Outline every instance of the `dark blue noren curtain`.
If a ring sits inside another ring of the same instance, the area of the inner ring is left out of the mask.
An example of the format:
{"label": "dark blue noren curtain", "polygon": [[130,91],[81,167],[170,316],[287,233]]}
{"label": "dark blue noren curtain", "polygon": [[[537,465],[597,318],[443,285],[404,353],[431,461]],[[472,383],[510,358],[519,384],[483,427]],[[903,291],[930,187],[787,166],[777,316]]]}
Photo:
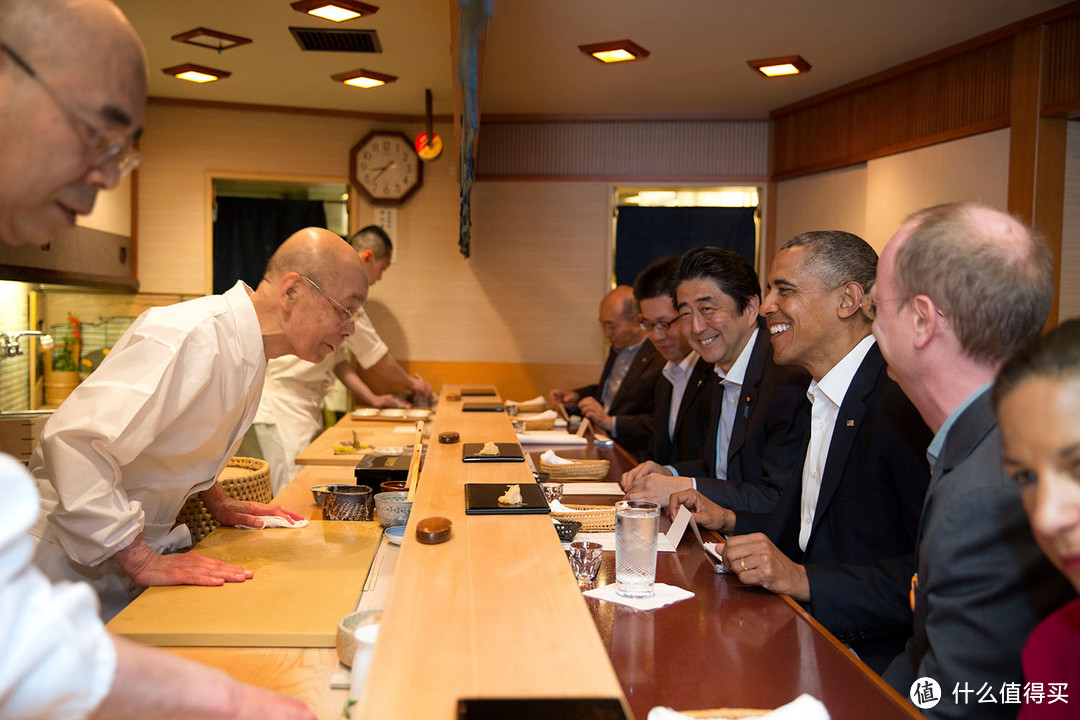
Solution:
{"label": "dark blue noren curtain", "polygon": [[216,294],[223,293],[241,279],[254,289],[259,284],[269,258],[281,243],[295,232],[306,227],[326,227],[325,210],[322,201],[254,198],[217,197],[217,215],[213,231],[213,289]]}
{"label": "dark blue noren curtain", "polygon": [[679,255],[692,248],[704,245],[715,246],[738,252],[756,267],[756,236],[754,220],[756,208],[692,207],[646,207],[624,206],[619,208],[616,229],[615,254],[615,272],[617,284],[632,285],[638,273],[655,260],[668,255]]}

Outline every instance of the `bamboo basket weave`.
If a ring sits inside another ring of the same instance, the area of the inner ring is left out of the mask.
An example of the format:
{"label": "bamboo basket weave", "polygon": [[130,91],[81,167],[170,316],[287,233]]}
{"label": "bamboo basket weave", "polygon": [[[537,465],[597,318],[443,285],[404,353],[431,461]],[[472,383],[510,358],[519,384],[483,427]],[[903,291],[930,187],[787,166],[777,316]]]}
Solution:
{"label": "bamboo basket weave", "polygon": [[550,430],[554,428],[555,422],[555,418],[540,418],[536,419],[524,419],[525,430]]}
{"label": "bamboo basket weave", "polygon": [[540,460],[540,472],[545,473],[552,480],[575,478],[584,479],[603,479],[607,477],[610,467],[609,461],[605,459],[571,459],[571,464],[553,464]]}
{"label": "bamboo basket weave", "polygon": [[[231,459],[219,476],[219,481],[223,489],[229,496],[239,500],[261,502],[269,502],[272,497],[269,463],[261,459],[235,456]],[[187,523],[192,539],[192,545],[196,544],[219,525],[212,517],[209,511],[197,495],[192,495],[187,500],[177,516],[174,526]]]}
{"label": "bamboo basket weave", "polygon": [[615,529],[615,506],[583,505],[565,505],[568,509],[583,511],[570,513],[551,512],[551,517],[563,521],[571,521],[581,523],[580,532],[609,532]]}

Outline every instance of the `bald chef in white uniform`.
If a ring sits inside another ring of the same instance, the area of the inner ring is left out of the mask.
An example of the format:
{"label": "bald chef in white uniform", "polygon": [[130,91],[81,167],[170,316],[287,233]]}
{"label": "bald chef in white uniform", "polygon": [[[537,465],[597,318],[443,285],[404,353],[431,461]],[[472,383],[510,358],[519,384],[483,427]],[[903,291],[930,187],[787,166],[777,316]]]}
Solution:
{"label": "bald chef in white uniform", "polygon": [[250,571],[194,553],[162,555],[191,544],[186,526],[172,526],[187,497],[197,492],[217,522],[226,525],[263,526],[260,516],[274,515],[301,520],[301,515],[277,506],[233,500],[215,480],[240,443],[256,413],[268,358],[291,354],[316,363],[335,350],[350,332],[367,294],[368,282],[360,260],[345,241],[324,229],[307,228],[289,238],[270,259],[265,277],[254,292],[241,282],[225,293],[148,311],[136,321],[97,370],[77,388],[47,423],[29,466],[42,494],[42,514],[30,533],[39,539],[34,561],[52,579],[88,580],[100,595],[105,620],[117,614],[143,586],[185,584],[210,585],[248,580]]}

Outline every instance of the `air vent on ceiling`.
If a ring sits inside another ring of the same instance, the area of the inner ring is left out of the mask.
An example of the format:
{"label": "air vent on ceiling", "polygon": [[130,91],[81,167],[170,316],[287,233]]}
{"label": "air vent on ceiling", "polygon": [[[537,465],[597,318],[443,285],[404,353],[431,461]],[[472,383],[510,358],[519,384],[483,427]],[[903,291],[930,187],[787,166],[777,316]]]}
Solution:
{"label": "air vent on ceiling", "polygon": [[290,31],[303,51],[355,52],[360,53],[381,53],[381,46],[376,31],[372,29],[333,29],[290,27]]}

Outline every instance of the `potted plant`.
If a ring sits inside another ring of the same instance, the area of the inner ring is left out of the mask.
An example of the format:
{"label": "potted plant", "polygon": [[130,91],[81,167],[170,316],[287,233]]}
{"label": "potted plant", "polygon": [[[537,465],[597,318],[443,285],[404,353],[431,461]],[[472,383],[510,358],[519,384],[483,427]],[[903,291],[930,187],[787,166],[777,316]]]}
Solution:
{"label": "potted plant", "polygon": [[82,341],[81,323],[77,318],[69,314],[67,318],[67,328],[58,345],[54,346],[45,364],[45,405],[60,405],[80,382],[80,360]]}

